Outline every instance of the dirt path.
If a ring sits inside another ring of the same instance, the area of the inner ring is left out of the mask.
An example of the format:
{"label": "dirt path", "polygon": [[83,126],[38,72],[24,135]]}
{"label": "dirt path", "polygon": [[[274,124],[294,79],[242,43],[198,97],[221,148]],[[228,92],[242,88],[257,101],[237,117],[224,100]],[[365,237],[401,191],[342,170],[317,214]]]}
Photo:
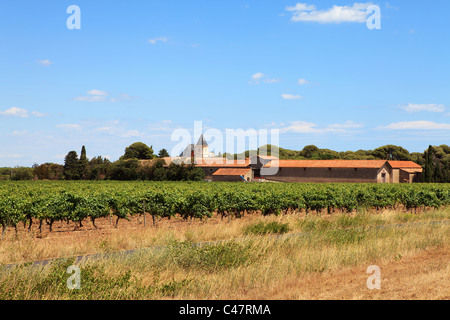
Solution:
{"label": "dirt path", "polygon": [[366,272],[368,266],[347,268],[343,270],[319,274],[315,273],[302,278],[293,278],[287,279],[270,288],[261,288],[247,293],[247,297],[229,297],[233,299],[270,299],[319,300],[323,299],[330,300],[352,299],[365,300],[408,300],[415,299],[426,300],[431,299],[436,300],[441,299],[450,300],[450,248],[440,248],[438,249],[420,251],[407,256],[378,261],[376,264],[381,268],[381,289],[368,290],[366,282],[369,276]]}

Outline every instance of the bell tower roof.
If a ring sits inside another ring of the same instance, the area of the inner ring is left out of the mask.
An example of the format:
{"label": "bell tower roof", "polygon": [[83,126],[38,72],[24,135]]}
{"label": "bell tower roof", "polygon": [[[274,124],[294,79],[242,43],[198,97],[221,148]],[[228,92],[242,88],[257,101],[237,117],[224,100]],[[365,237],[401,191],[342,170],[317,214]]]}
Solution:
{"label": "bell tower roof", "polygon": [[208,146],[208,145],[205,139],[204,138],[203,134],[202,134],[199,139],[197,143],[198,146]]}

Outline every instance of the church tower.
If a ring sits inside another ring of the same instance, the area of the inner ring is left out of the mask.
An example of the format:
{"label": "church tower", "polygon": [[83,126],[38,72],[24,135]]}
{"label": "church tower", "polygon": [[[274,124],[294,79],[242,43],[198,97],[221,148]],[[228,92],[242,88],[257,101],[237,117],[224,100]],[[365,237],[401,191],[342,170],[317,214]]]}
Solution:
{"label": "church tower", "polygon": [[207,143],[205,139],[204,138],[203,134],[202,134],[199,139],[195,147],[196,149],[196,153],[197,155],[201,155],[202,158],[207,158],[210,156],[209,152],[209,148]]}

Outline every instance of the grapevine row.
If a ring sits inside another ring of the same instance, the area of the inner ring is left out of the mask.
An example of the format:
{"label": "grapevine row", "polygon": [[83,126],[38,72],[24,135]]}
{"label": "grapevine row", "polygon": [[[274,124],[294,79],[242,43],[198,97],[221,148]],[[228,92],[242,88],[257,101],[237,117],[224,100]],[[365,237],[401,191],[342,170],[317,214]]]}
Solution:
{"label": "grapevine row", "polygon": [[38,221],[40,232],[43,224],[48,225],[51,232],[54,223],[60,221],[74,222],[77,227],[82,227],[83,222],[90,220],[94,226],[97,219],[106,218],[115,219],[116,226],[120,219],[128,219],[132,216],[150,213],[154,218],[171,218],[178,215],[185,219],[197,218],[202,219],[210,218],[214,212],[223,217],[229,216],[239,217],[246,213],[260,212],[264,215],[303,211],[332,213],[337,211],[350,212],[364,208],[372,208],[377,210],[402,207],[408,210],[415,210],[419,208],[437,208],[450,205],[450,184],[386,185],[362,184],[241,184],[233,183],[179,182],[44,182],[7,182],[0,184],[0,224],[4,233],[7,227],[16,228],[22,222],[30,228],[33,221]]}

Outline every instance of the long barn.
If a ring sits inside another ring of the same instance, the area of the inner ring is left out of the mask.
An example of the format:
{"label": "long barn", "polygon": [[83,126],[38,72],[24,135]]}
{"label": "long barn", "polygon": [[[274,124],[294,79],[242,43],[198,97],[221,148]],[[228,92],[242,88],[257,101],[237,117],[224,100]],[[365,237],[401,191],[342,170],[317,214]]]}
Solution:
{"label": "long barn", "polygon": [[373,160],[272,160],[263,166],[263,168],[278,167],[278,172],[274,175],[264,175],[264,169],[261,169],[260,177],[270,181],[289,182],[309,182],[314,183],[337,182],[381,183],[408,183],[419,182],[421,178],[422,170],[421,166],[411,161],[395,161]]}
{"label": "long barn", "polygon": [[317,183],[344,182],[353,183],[412,183],[421,181],[422,170],[421,166],[411,161],[358,160],[279,160],[273,157],[263,157],[257,156],[250,159],[240,160],[229,160],[225,162],[221,158],[218,162],[211,159],[208,161],[202,160],[197,162],[196,166],[201,168],[205,171],[206,179],[213,181],[263,181]]}

